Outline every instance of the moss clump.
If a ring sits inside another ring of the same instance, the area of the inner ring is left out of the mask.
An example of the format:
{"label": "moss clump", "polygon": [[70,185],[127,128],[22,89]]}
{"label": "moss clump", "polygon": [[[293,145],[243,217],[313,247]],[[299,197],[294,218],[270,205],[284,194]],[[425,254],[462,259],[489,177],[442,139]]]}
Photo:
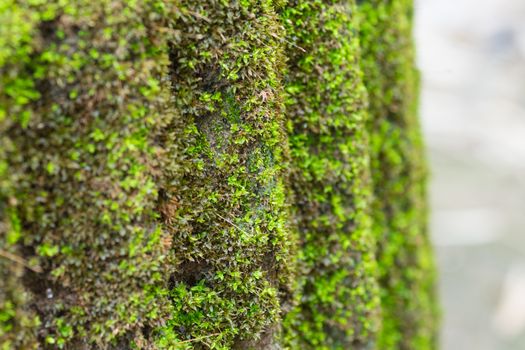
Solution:
{"label": "moss clump", "polygon": [[26,268],[20,263],[25,260],[18,260],[19,249],[14,245],[21,237],[21,224],[14,208],[16,202],[14,194],[16,179],[9,165],[7,156],[14,146],[11,140],[5,133],[11,124],[25,118],[24,106],[32,100],[38,98],[31,75],[24,71],[19,63],[27,61],[31,51],[32,33],[34,29],[36,14],[16,6],[10,1],[1,1],[0,6],[0,78],[0,257],[0,323],[0,349],[29,348],[36,346],[32,332],[39,324],[39,319],[34,312],[26,307],[28,296],[21,279]]}
{"label": "moss clump", "polygon": [[274,342],[273,335],[279,327],[281,310],[289,299],[294,261],[293,241],[288,228],[288,211],[286,202],[285,171],[286,138],[283,123],[281,77],[283,66],[282,45],[278,39],[283,35],[271,1],[220,2],[201,0],[183,2],[171,29],[181,34],[171,45],[171,79],[176,105],[185,125],[180,145],[185,159],[164,194],[165,216],[173,241],[173,252],[176,273],[171,277],[171,296],[174,312],[162,335],[173,331],[196,347],[231,348],[265,347]]}
{"label": "moss clump", "polygon": [[294,349],[351,349],[370,348],[374,343],[374,336],[378,323],[378,293],[374,249],[375,243],[368,211],[372,191],[369,175],[368,137],[366,127],[368,117],[366,91],[363,85],[359,62],[359,42],[354,2],[349,1],[291,1],[281,14],[287,30],[289,67],[286,79],[286,105],[290,128],[290,140],[293,165],[292,186],[295,196],[295,206],[301,243],[300,261],[301,275],[299,282],[299,304],[286,318],[286,340]]}
{"label": "moss clump", "polygon": [[426,228],[425,180],[426,176],[422,144],[417,117],[418,75],[414,67],[414,52],[411,34],[412,1],[404,0],[386,2],[371,0],[362,2],[359,10],[361,18],[360,33],[363,50],[362,68],[365,74],[365,82],[370,98],[370,117],[368,127],[371,138],[372,173],[375,199],[373,205],[374,230],[379,244],[378,249],[379,279],[381,286],[381,301],[383,322],[378,344],[379,349],[432,349],[436,347],[436,311],[434,289],[434,270]]}
{"label": "moss clump", "polygon": [[[2,224],[3,232],[0,249],[41,268],[42,272],[28,270],[13,277],[11,271],[23,269],[14,259],[1,259],[2,273],[9,273],[9,287],[1,292],[2,348],[30,348],[39,344],[39,348],[79,348],[88,346],[106,348],[134,339],[141,341],[141,329],[146,325],[157,325],[168,304],[166,299],[150,297],[150,286],[164,284],[168,247],[165,243],[167,236],[158,224],[157,193],[162,182],[163,154],[155,141],[174,114],[170,104],[169,89],[165,82],[168,66],[166,35],[163,31],[166,5],[152,1],[74,1],[2,1],[2,26],[1,71],[0,106],[2,141],[1,173],[9,175],[2,180]],[[41,325],[37,330],[33,321],[36,315]],[[24,304],[19,295],[27,296]],[[22,285],[25,293],[18,292]]]}

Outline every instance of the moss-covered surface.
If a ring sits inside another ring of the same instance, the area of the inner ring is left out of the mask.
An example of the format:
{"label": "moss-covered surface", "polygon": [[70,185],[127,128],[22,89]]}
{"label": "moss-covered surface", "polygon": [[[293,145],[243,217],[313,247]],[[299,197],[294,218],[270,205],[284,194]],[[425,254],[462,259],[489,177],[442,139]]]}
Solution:
{"label": "moss-covered surface", "polygon": [[359,61],[359,40],[357,31],[356,8],[351,1],[313,1],[291,1],[281,15],[288,33],[288,73],[285,80],[287,117],[289,121],[292,162],[292,181],[301,247],[299,257],[301,270],[298,291],[300,300],[296,308],[288,315],[285,325],[287,342],[295,349],[365,349],[373,347],[375,330],[378,326],[379,296],[377,285],[374,240],[369,213],[371,189],[369,174],[369,151],[366,124],[368,116],[366,91],[363,85]]}
{"label": "moss-covered surface", "polygon": [[[18,248],[14,246],[19,239],[21,232],[20,221],[16,215],[14,205],[15,177],[7,161],[7,155],[13,147],[11,140],[5,133],[9,125],[14,122],[22,113],[21,109],[30,99],[39,97],[34,91],[32,78],[17,62],[26,60],[31,48],[31,37],[35,23],[31,20],[32,14],[23,8],[14,7],[11,2],[3,1],[0,5],[0,20],[3,24],[0,28],[0,104],[0,226],[0,246],[1,250],[0,263],[0,316],[0,349],[5,350],[17,347],[25,347],[29,348],[35,344],[32,331],[39,323],[38,318],[33,311],[26,307],[28,297],[21,280],[26,268],[20,263],[13,262],[5,257],[16,257],[18,253]],[[11,70],[13,75],[7,74],[7,69]],[[9,95],[9,86],[13,92]],[[14,117],[8,116],[8,112]],[[18,101],[15,100],[18,95]]]}
{"label": "moss-covered surface", "polygon": [[172,44],[172,60],[171,80],[176,98],[175,103],[185,123],[184,135],[181,144],[184,154],[181,176],[175,176],[166,193],[165,219],[173,238],[173,253],[176,260],[175,272],[170,281],[174,313],[168,325],[184,339],[195,339],[190,346],[246,349],[251,347],[270,348],[279,325],[282,311],[289,299],[295,259],[293,255],[294,239],[290,233],[286,185],[286,143],[283,114],[282,88],[283,54],[279,39],[283,35],[272,2],[268,0],[231,2],[192,0],[181,7],[173,28],[181,37]]}
{"label": "moss-covered surface", "polygon": [[0,263],[0,349],[433,349],[436,338],[432,261],[425,230],[424,163],[416,116],[417,84],[411,39],[411,3],[407,0],[356,2],[352,0],[135,0],[70,1],[0,0]]}
{"label": "moss-covered surface", "polygon": [[359,11],[361,17],[360,32],[363,55],[362,65],[370,102],[370,116],[368,127],[371,139],[371,165],[375,198],[373,205],[374,230],[378,243],[377,255],[381,290],[382,326],[378,339],[378,349],[432,349],[436,347],[436,310],[434,290],[434,267],[426,228],[427,212],[425,193],[426,167],[417,117],[418,84],[419,78],[414,66],[414,51],[411,32],[412,26],[413,5],[411,0],[386,1],[368,0],[361,3]]}
{"label": "moss-covered surface", "polygon": [[[1,90],[2,172],[9,177],[2,179],[2,201],[3,230],[1,250],[14,256],[10,259],[1,259],[2,272],[30,297],[24,306],[20,305],[22,293],[2,290],[2,323],[1,344],[4,349],[31,348],[31,344],[52,348],[67,346],[77,349],[89,344],[93,347],[107,347],[134,339],[140,342],[143,325],[159,323],[167,314],[162,312],[169,304],[165,298],[157,298],[151,286],[161,284],[171,265],[165,260],[170,247],[166,244],[167,234],[160,229],[156,208],[159,185],[163,183],[163,157],[156,141],[174,114],[170,106],[169,88],[164,81],[168,70],[166,35],[160,30],[163,10],[152,1],[74,1],[2,1],[3,40],[10,40],[1,47],[2,86]],[[23,268],[13,257],[40,268],[29,270],[15,280],[15,273]],[[39,320],[39,328],[30,329],[35,319]]]}

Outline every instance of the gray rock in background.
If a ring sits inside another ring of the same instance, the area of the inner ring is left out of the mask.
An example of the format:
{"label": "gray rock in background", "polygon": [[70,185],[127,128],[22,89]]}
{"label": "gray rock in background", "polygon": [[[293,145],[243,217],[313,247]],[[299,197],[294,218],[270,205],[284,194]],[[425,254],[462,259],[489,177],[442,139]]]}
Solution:
{"label": "gray rock in background", "polygon": [[437,253],[443,314],[441,348],[445,350],[521,350],[525,349],[525,209],[525,0],[416,0],[416,36],[419,64],[423,79],[421,114],[432,171],[431,188],[431,230]]}

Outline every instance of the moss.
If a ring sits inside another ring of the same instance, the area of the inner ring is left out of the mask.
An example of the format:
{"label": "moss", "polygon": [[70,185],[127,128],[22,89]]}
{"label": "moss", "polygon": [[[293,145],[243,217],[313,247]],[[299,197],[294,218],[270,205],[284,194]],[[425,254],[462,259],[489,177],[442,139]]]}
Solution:
{"label": "moss", "polygon": [[408,0],[358,2],[351,0],[231,0],[137,0],[69,1],[0,0],[0,149],[0,279],[5,282],[0,289],[0,349],[209,349],[431,349],[436,341],[432,259],[426,232],[424,191],[425,169],[416,115],[417,83],[410,32],[411,8]]}
{"label": "moss", "polygon": [[36,345],[32,337],[32,330],[40,323],[36,314],[25,307],[28,297],[21,280],[25,268],[22,264],[24,260],[19,259],[19,253],[15,244],[21,237],[20,221],[13,207],[15,200],[13,194],[16,182],[8,162],[7,155],[14,146],[11,139],[4,136],[6,130],[11,124],[27,119],[28,114],[24,112],[23,107],[37,96],[31,76],[14,63],[27,61],[31,50],[32,33],[35,25],[35,13],[16,7],[12,1],[2,1],[0,5],[0,20],[3,24],[0,29],[0,136],[0,191],[0,279],[3,283],[0,289],[0,349],[11,349],[18,346],[30,349]]}
{"label": "moss", "polygon": [[[2,113],[2,166],[8,178],[2,181],[2,228],[13,231],[15,217],[20,231],[14,239],[2,240],[0,248],[31,265],[38,265],[43,271],[25,269],[12,259],[2,259],[2,265],[17,271],[2,294],[3,333],[1,341],[4,348],[29,348],[37,343],[42,347],[77,348],[90,344],[105,349],[127,337],[140,339],[143,325],[156,325],[169,306],[166,299],[146,299],[148,284],[163,284],[162,277],[169,266],[166,262],[168,249],[163,242],[167,235],[158,223],[157,193],[163,182],[162,170],[164,160],[156,139],[175,113],[170,106],[169,88],[162,80],[168,69],[167,45],[165,35],[157,29],[163,27],[163,11],[152,1],[135,2],[119,1],[96,3],[89,1],[66,2],[2,1],[2,17],[10,18],[3,30],[12,35],[4,36],[1,54],[2,84],[0,101]],[[43,327],[34,329],[34,317],[38,317]]]}
{"label": "moss", "polygon": [[414,67],[414,52],[411,32],[412,2],[407,0],[383,2],[370,0],[362,2],[359,10],[361,17],[360,33],[363,50],[362,68],[365,73],[365,81],[370,97],[370,119],[368,126],[371,137],[372,172],[375,198],[373,206],[374,230],[378,240],[378,260],[380,272],[381,298],[383,324],[379,336],[378,347],[384,349],[431,349],[436,347],[436,310],[434,290],[434,270],[426,228],[426,207],[425,194],[426,166],[424,162],[423,147],[417,117],[418,75]]}
{"label": "moss", "polygon": [[359,65],[359,42],[354,2],[346,1],[291,1],[281,14],[287,31],[289,67],[286,79],[286,103],[293,165],[292,186],[295,196],[295,208],[301,241],[299,293],[297,306],[285,320],[285,339],[293,349],[356,349],[373,347],[378,320],[378,295],[374,249],[375,243],[368,211],[372,191],[369,175],[368,137],[366,128],[367,116],[367,98]]}
{"label": "moss", "polygon": [[289,220],[286,199],[286,144],[283,115],[281,79],[283,64],[282,43],[277,39],[283,35],[272,2],[267,0],[231,2],[201,0],[183,2],[172,29],[180,34],[180,38],[171,44],[171,79],[176,105],[185,123],[185,133],[180,143],[185,159],[180,165],[180,177],[175,174],[166,194],[165,202],[171,207],[164,219],[170,223],[177,272],[171,278],[171,296],[174,312],[168,326],[158,332],[160,337],[175,333],[196,348],[261,348],[274,342],[273,336],[279,326],[281,310],[289,299],[294,262],[293,251],[294,241],[287,224]]}

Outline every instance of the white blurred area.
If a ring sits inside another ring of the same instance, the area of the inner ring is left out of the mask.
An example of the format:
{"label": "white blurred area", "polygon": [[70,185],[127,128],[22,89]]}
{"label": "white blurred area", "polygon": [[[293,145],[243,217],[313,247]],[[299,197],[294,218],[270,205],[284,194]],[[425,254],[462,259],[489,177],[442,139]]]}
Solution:
{"label": "white blurred area", "polygon": [[422,124],[426,138],[432,176],[430,187],[432,212],[431,221],[432,236],[436,247],[443,318],[441,341],[441,350],[525,350],[525,0],[416,0],[416,24],[415,33],[423,85],[421,108]]}

